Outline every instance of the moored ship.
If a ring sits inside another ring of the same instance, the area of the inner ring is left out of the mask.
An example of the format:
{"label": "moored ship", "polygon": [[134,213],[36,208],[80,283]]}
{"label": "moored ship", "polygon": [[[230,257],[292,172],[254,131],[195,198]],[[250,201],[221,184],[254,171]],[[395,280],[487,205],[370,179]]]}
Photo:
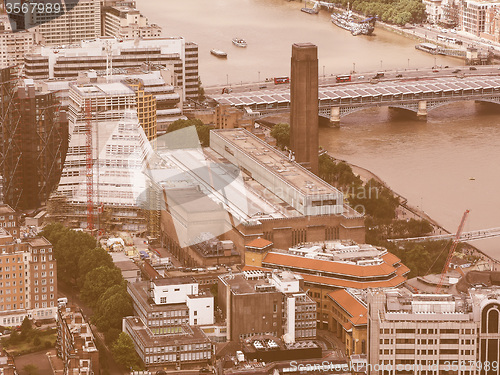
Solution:
{"label": "moored ship", "polygon": [[343,13],[332,13],[331,20],[335,25],[351,32],[352,35],[370,35],[373,33],[376,19],[376,17],[369,17],[363,20],[355,20],[353,17],[352,12],[349,10]]}
{"label": "moored ship", "polygon": [[214,49],[210,50],[211,54],[217,57],[222,58],[227,58],[227,53],[220,50]]}

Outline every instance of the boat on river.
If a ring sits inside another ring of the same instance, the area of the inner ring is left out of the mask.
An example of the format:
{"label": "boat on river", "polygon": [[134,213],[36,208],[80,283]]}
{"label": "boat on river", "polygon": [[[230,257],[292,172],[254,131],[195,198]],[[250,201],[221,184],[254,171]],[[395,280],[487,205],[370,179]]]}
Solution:
{"label": "boat on river", "polygon": [[233,38],[232,41],[233,44],[239,47],[247,47],[247,43],[244,39],[240,38]]}
{"label": "boat on river", "polygon": [[227,53],[223,51],[215,49],[210,50],[211,54],[219,58],[227,58]]}
{"label": "boat on river", "polygon": [[371,16],[363,20],[358,20],[354,19],[351,9],[342,13],[333,13],[331,17],[331,22],[337,26],[342,28],[351,32],[352,35],[371,35],[374,30],[376,19],[377,17]]}

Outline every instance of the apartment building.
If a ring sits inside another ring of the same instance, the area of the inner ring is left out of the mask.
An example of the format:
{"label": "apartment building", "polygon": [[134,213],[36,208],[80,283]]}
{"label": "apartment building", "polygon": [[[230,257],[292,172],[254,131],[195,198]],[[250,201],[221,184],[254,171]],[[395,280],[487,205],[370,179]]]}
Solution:
{"label": "apartment building", "polygon": [[14,238],[20,238],[20,230],[19,217],[20,217],[19,213],[6,204],[0,204],[0,228],[4,229],[8,233]]}
{"label": "apartment building", "polygon": [[[463,375],[481,374],[487,375],[500,373],[499,367],[492,364],[499,361],[500,325],[500,291],[498,287],[491,288],[471,288],[468,294],[457,295],[441,294],[412,294],[404,289],[369,292],[368,297],[368,356],[369,374],[440,374],[447,373]],[[488,369],[482,366],[487,363],[491,365]]]}
{"label": "apartment building", "polygon": [[37,3],[33,3],[30,7],[30,11],[26,12],[24,19],[25,29],[34,28],[41,36],[42,43],[45,45],[69,45],[84,40],[94,39],[100,36],[101,32],[101,4],[100,0],[62,0],[58,2],[61,6],[61,12],[36,12],[33,8]]}
{"label": "apartment building", "polygon": [[21,324],[25,317],[37,320],[52,319],[56,318],[57,302],[57,270],[56,261],[53,256],[52,245],[44,237],[30,238],[24,241],[14,240],[12,236],[0,228],[0,324],[6,326],[16,326]]}
{"label": "apartment building", "polygon": [[261,271],[244,271],[244,273],[223,275],[219,276],[218,295],[218,305],[221,309],[226,319],[227,329],[227,341],[238,341],[257,335],[270,335],[276,337],[285,335],[287,342],[294,342],[298,340],[314,339],[316,335],[316,303],[303,290],[303,281],[301,277],[288,272],[281,272],[265,273]]}
{"label": "apartment building", "polygon": [[493,22],[496,14],[500,8],[500,2],[496,1],[468,0],[463,0],[460,2],[459,13],[459,26],[461,30],[477,36],[483,36],[488,37],[491,39],[496,32],[492,29],[495,25]]}
{"label": "apartment building", "polygon": [[123,322],[123,330],[129,334],[134,342],[136,350],[148,369],[162,369],[166,367],[184,368],[191,366],[206,366],[212,358],[212,345],[210,340],[199,326],[210,326],[214,324],[214,297],[207,291],[199,291],[197,282],[191,277],[177,277],[175,278],[158,278],[148,282],[129,283],[127,289],[132,298],[135,317],[126,317]]}
{"label": "apartment building", "polygon": [[182,89],[183,95],[183,100],[198,98],[198,45],[186,41],[182,37],[155,38],[147,38],[120,40],[113,37],[102,37],[95,39],[82,41],[76,45],[53,47],[37,46],[31,54],[27,54],[25,58],[25,73],[28,78],[39,79],[57,78],[72,79],[76,78],[81,71],[94,70],[98,72],[112,71],[120,74],[120,69],[137,68],[144,64],[151,64],[164,67],[173,66],[174,74],[174,85]]}
{"label": "apartment building", "polygon": [[101,372],[99,357],[99,352],[96,346],[95,338],[91,329],[90,324],[86,322],[81,311],[75,306],[69,306],[58,309],[57,313],[58,317],[57,322],[57,338],[56,345],[57,353],[64,363],[64,374],[92,375],[99,375]]}
{"label": "apartment building", "polygon": [[124,39],[150,37],[160,37],[162,32],[161,27],[156,24],[149,24],[148,19],[141,14],[133,5],[125,3],[104,7],[103,11],[104,26],[103,35],[116,37],[118,39]]}
{"label": "apartment building", "polygon": [[21,65],[24,61],[24,56],[31,51],[36,41],[35,33],[30,31],[19,31],[13,32],[11,28],[11,24],[7,15],[0,14],[0,68],[4,68],[10,66]]}

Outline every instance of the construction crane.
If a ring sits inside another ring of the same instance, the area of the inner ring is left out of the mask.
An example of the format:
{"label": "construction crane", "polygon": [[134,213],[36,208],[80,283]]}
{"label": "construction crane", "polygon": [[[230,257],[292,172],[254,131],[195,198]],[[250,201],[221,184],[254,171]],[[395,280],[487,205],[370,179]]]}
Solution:
{"label": "construction crane", "polygon": [[441,274],[439,283],[437,285],[436,289],[436,293],[439,293],[440,290],[444,281],[445,276],[448,271],[450,263],[457,246],[459,242],[461,242],[460,238],[462,233],[465,222],[470,211],[466,210],[464,213],[459,226],[452,243],[445,263]]}
{"label": "construction crane", "polygon": [[92,119],[92,115],[91,98],[85,100],[85,109],[86,131],[86,179],[87,201],[87,229],[92,235],[93,229],[93,211],[94,207],[93,196],[93,160]]}

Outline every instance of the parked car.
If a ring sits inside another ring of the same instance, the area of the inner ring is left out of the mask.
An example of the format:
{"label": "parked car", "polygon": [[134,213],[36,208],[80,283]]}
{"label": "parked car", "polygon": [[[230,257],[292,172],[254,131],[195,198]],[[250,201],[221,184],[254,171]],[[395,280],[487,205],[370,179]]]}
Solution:
{"label": "parked car", "polygon": [[396,78],[400,78],[404,76],[402,74],[398,74],[397,73]]}
{"label": "parked car", "polygon": [[435,73],[440,72],[438,71],[440,70],[436,69],[431,70]]}
{"label": "parked car", "polygon": [[358,75],[357,79],[360,80],[365,78],[365,76],[363,75],[359,76]]}
{"label": "parked car", "polygon": [[458,69],[454,69],[456,70],[453,70],[452,74],[453,72],[455,74],[460,72],[462,70]]}
{"label": "parked car", "polygon": [[471,66],[470,65],[469,70],[473,70],[473,71],[477,70],[477,68],[473,66]]}

